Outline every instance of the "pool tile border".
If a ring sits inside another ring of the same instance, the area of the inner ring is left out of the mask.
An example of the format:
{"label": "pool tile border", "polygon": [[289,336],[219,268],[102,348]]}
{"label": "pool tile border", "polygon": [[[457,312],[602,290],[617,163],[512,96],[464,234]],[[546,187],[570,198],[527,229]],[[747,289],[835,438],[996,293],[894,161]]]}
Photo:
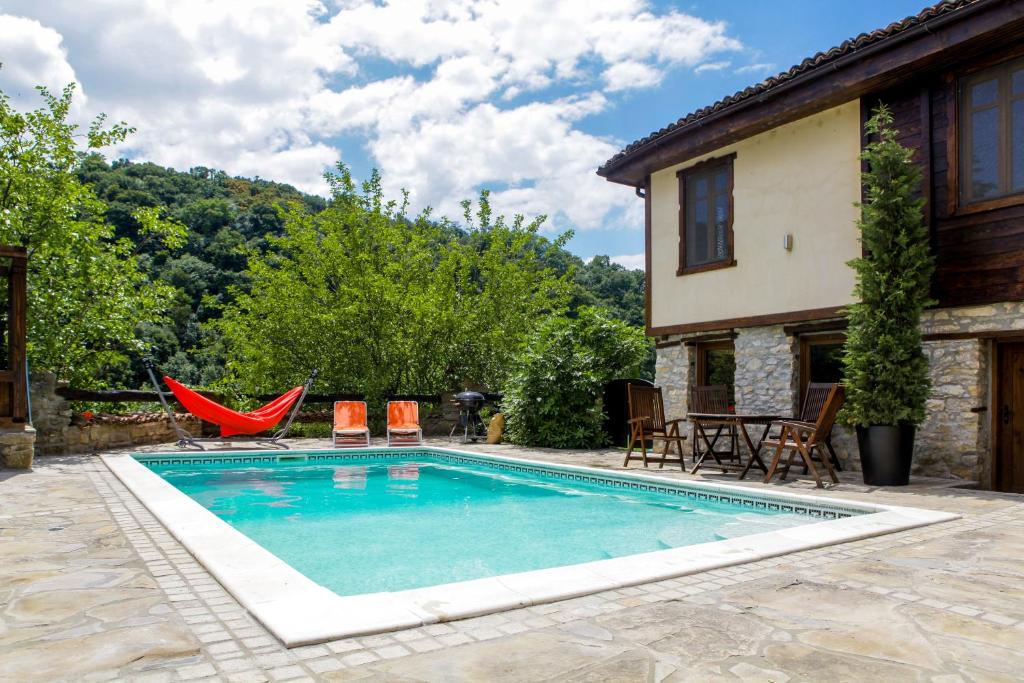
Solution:
{"label": "pool tile border", "polygon": [[[797,504],[791,495],[778,496],[748,489],[716,484],[710,486],[697,482],[674,482],[637,475],[612,473],[569,466],[523,460],[512,462],[507,458],[440,448],[420,448],[401,452],[404,457],[422,455],[460,464],[478,464],[482,462],[497,469],[521,473],[537,473],[566,480],[615,486],[631,490],[684,496],[695,500],[720,502],[746,506],[761,510],[801,514],[820,519],[835,519],[876,511],[862,503],[841,504],[831,499],[820,498]],[[314,451],[297,451],[284,455],[241,455],[176,457],[137,455],[136,459],[146,465],[189,464],[215,464],[224,463],[248,465],[277,462],[281,459],[320,462],[367,459],[388,459],[396,457],[396,449],[370,448],[324,454]]]}
{"label": "pool tile border", "polygon": [[[611,473],[599,469],[427,447],[414,452],[442,453],[477,463],[497,464],[569,477],[579,475],[675,493],[711,496],[734,496],[746,500],[855,511],[852,515],[786,529],[663,551],[405,591],[341,597],[309,579],[211,513],[129,455],[102,455],[104,464],[255,618],[288,647],[292,647],[466,618],[677,577],[956,519],[958,515],[921,509],[879,505],[801,495],[762,493],[727,485],[698,482],[671,483],[641,474]],[[362,451],[289,453],[319,459],[341,458],[394,457],[395,450],[371,449]],[[276,460],[276,455],[237,453],[218,455],[181,454],[186,459],[220,462],[235,458],[257,458],[249,462]],[[158,458],[166,456],[140,456],[142,460]]]}

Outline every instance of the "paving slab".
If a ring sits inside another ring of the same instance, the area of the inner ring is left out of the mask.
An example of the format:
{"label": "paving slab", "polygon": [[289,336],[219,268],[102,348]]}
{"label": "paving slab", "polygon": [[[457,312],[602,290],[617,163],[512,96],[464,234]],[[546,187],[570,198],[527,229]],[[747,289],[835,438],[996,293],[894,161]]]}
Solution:
{"label": "paving slab", "polygon": [[[795,681],[818,680],[923,681],[1020,680],[1024,665],[1024,501],[1018,496],[952,488],[949,481],[916,479],[903,490],[866,487],[855,474],[844,473],[839,485],[819,492],[804,478],[782,483],[738,482],[745,486],[949,511],[963,516],[954,522],[756,562],[719,571],[606,592],[477,619],[430,625],[365,639],[349,639],[288,651],[251,618],[94,456],[39,457],[34,472],[0,470],[0,681],[100,680],[177,681],[189,680],[484,681]],[[463,449],[621,471],[621,453],[613,450],[570,451],[467,444]],[[677,480],[692,477],[668,466],[645,473]],[[695,478],[736,484],[735,477],[710,474]],[[308,440],[295,446],[323,448],[324,442]]]}

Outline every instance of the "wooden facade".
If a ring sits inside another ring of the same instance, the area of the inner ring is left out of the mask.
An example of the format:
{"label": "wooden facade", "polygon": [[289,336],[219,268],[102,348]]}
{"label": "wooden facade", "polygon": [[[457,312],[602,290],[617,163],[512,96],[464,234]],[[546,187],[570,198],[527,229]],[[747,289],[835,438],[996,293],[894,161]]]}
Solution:
{"label": "wooden facade", "polygon": [[1019,57],[1024,51],[1018,43],[996,44],[989,52],[946,64],[892,89],[873,94],[862,100],[865,114],[880,101],[892,108],[900,142],[913,149],[924,174],[925,219],[930,228],[936,263],[933,294],[940,307],[954,307],[1024,299],[1024,196],[1009,197],[979,205],[964,206],[958,201],[959,185],[957,165],[960,123],[958,114],[959,86],[962,80],[978,70]]}

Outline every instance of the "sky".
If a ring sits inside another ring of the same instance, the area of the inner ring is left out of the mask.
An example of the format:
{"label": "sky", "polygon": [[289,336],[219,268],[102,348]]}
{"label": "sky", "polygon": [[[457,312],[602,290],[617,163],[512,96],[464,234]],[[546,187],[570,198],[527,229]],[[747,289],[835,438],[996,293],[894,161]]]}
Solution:
{"label": "sky", "polygon": [[460,201],[489,188],[496,212],[546,217],[549,237],[571,229],[570,250],[585,259],[602,253],[629,267],[643,267],[643,205],[631,188],[609,183],[595,174],[596,168],[626,145],[703,106],[786,69],[814,53],[919,11],[927,0],[701,0],[680,3],[621,0],[0,0],[0,88],[20,110],[39,106],[36,84],[58,90],[71,81],[78,84],[75,118],[85,124],[101,112],[136,127],[137,133],[106,156],[153,162],[181,170],[203,165],[237,175],[287,182],[307,192],[325,194],[324,171],[341,161],[360,179],[379,168],[389,196],[408,189],[413,210],[431,206],[435,214],[461,218]]}

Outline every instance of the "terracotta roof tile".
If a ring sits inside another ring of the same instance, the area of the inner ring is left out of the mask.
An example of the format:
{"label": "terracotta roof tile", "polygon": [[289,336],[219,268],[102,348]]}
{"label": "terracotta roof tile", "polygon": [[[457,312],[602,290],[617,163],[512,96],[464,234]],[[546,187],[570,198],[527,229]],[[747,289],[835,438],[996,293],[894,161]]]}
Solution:
{"label": "terracotta roof tile", "polygon": [[774,88],[866,47],[883,41],[936,17],[960,10],[984,0],[945,0],[928,7],[917,14],[892,23],[886,27],[858,35],[824,52],[819,52],[787,70],[695,111],[659,130],[628,145],[599,168],[598,173],[604,174],[609,168],[641,148],[684,126],[694,123],[714,113],[720,112],[747,99],[768,93]]}

